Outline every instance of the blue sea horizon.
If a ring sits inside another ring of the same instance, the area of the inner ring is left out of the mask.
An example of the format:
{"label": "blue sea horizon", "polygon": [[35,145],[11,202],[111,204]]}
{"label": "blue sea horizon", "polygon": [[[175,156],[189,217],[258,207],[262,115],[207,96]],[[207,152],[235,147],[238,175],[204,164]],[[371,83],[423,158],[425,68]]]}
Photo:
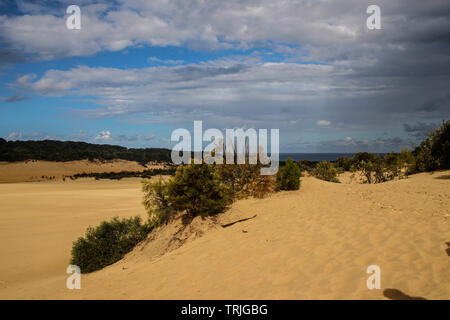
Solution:
{"label": "blue sea horizon", "polygon": [[290,157],[295,161],[307,160],[310,161],[333,161],[341,157],[347,157],[351,158],[356,154],[354,153],[280,153],[279,156],[279,160],[281,161],[285,161]]}

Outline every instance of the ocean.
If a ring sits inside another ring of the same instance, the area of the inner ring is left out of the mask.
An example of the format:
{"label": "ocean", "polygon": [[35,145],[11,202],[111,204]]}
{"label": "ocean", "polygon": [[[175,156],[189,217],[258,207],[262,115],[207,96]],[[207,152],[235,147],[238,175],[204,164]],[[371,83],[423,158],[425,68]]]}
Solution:
{"label": "ocean", "polygon": [[[280,153],[279,156],[279,160],[281,161],[285,161],[290,157],[295,161],[305,160],[312,161],[333,161],[337,159],[338,158],[343,157],[345,156],[350,158],[354,156],[356,154],[354,153]],[[376,154],[383,155],[385,154],[378,153]]]}
{"label": "ocean", "polygon": [[284,161],[288,159],[290,157],[295,161],[305,160],[312,161],[333,161],[340,157],[344,157],[345,156],[349,157],[349,158],[354,156],[354,153],[280,153],[279,159],[280,161]]}

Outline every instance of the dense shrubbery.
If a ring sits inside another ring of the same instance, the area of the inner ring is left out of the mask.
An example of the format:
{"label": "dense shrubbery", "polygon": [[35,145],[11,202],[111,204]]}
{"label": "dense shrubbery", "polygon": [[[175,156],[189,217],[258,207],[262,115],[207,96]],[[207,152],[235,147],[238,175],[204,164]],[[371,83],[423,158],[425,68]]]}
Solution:
{"label": "dense shrubbery", "polygon": [[411,152],[404,149],[401,153],[391,153],[383,156],[372,154],[364,154],[363,160],[355,161],[350,170],[355,173],[358,172],[361,176],[364,183],[380,183],[392,180],[397,177],[400,178],[405,178],[410,173],[415,171],[415,160]]}
{"label": "dense shrubbery", "polygon": [[258,163],[253,165],[248,164],[236,165],[220,165],[192,164],[179,166],[174,177],[166,182],[160,181],[154,182],[143,180],[144,204],[149,215],[149,219],[152,226],[158,226],[168,221],[175,212],[185,212],[187,216],[187,221],[196,216],[204,217],[221,212],[234,200],[251,196],[260,198],[275,190],[276,185],[274,176],[259,174],[262,165]]}
{"label": "dense shrubbery", "polygon": [[38,141],[7,141],[0,139],[0,161],[19,161],[32,160],[63,161],[81,160],[86,159],[92,160],[96,159],[103,160],[109,160],[120,159],[134,161],[143,164],[153,161],[171,161],[171,151],[167,149],[155,148],[138,149],[121,147],[121,146],[93,144],[83,142],[61,141],[48,140]]}
{"label": "dense shrubbery", "polygon": [[138,216],[133,218],[119,220],[115,218],[108,222],[105,221],[95,228],[91,227],[87,229],[85,237],[81,237],[73,243],[72,252],[71,264],[79,266],[82,273],[87,273],[95,271],[118,261],[138,243],[143,240],[150,230],[149,224],[143,224]]}
{"label": "dense shrubbery", "polygon": [[448,120],[433,132],[429,134],[428,138],[421,143],[413,152],[416,162],[416,171],[432,171],[437,170],[450,169],[450,120]]}
{"label": "dense shrubbery", "polygon": [[412,151],[404,150],[399,153],[391,153],[383,156],[372,154],[366,152],[358,153],[351,159],[338,158],[335,162],[337,166],[347,169],[350,164],[350,171],[360,171],[365,183],[378,183],[388,181],[397,177],[402,178],[407,176],[408,174],[429,171],[450,169],[450,120],[447,120],[438,128],[434,131],[417,147]]}
{"label": "dense shrubbery", "polygon": [[301,172],[306,171],[310,173],[312,172],[312,171],[316,166],[319,162],[317,161],[301,160],[297,162],[297,163],[301,171]]}
{"label": "dense shrubbery", "polygon": [[215,166],[215,170],[218,175],[219,176],[226,194],[231,200],[245,198],[251,196],[261,198],[267,194],[275,190],[275,180],[273,176],[269,175],[261,175],[260,172],[262,166],[259,162],[256,164],[241,164],[237,165],[231,164],[224,164]]}
{"label": "dense shrubbery", "polygon": [[312,170],[312,174],[317,178],[323,180],[332,182],[339,183],[339,180],[337,178],[337,170],[333,164],[333,163],[327,161],[323,161],[323,162],[318,163],[314,169]]}
{"label": "dense shrubbery", "polygon": [[301,172],[299,166],[289,157],[286,162],[284,166],[280,168],[278,178],[277,180],[278,184],[278,188],[281,190],[298,190],[300,187],[300,182]]}
{"label": "dense shrubbery", "polygon": [[204,217],[223,211],[229,202],[223,188],[219,177],[214,171],[211,165],[204,164],[193,164],[189,165],[183,165],[179,166],[174,177],[169,181],[167,192],[169,201],[172,207],[178,211],[185,211],[191,217],[199,216]]}
{"label": "dense shrubbery", "polygon": [[177,167],[169,167],[164,169],[157,168],[153,169],[149,169],[141,171],[126,171],[114,172],[92,173],[86,173],[76,174],[72,176],[68,176],[68,178],[76,179],[79,178],[93,177],[98,180],[99,179],[106,179],[119,180],[123,178],[134,177],[149,178],[156,175],[174,175]]}
{"label": "dense shrubbery", "polygon": [[156,227],[161,226],[169,220],[174,212],[174,210],[169,200],[168,195],[168,182],[164,182],[161,178],[159,180],[154,182],[145,178],[142,182],[142,190],[144,194],[143,200],[143,204],[149,216],[149,225]]}
{"label": "dense shrubbery", "polygon": [[334,163],[335,167],[339,170],[337,171],[350,171],[350,169],[353,164],[353,159],[346,156],[342,157],[340,157],[335,160]]}

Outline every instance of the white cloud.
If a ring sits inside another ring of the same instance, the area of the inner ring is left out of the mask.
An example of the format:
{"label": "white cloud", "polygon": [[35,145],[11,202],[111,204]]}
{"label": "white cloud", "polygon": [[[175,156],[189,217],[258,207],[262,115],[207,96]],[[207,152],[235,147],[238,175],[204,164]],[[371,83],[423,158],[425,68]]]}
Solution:
{"label": "white cloud", "polygon": [[47,133],[42,131],[38,131],[30,133],[25,133],[25,134],[19,131],[12,131],[6,138],[6,140],[27,140],[31,139],[32,140],[37,139],[35,140],[50,139],[55,139],[52,137],[47,135]]}
{"label": "white cloud", "polygon": [[149,62],[153,62],[170,65],[174,65],[183,64],[184,62],[184,60],[178,60],[164,59],[160,59],[156,57],[150,57],[147,59]]}
{"label": "white cloud", "polygon": [[[424,102],[423,91],[436,98],[445,95],[447,88],[432,81],[405,86],[396,85],[400,78],[378,77],[357,74],[350,66],[286,63],[266,63],[255,58],[244,58],[237,57],[185,65],[157,66],[138,69],[126,69],[80,66],[67,70],[49,70],[40,77],[30,74],[20,77],[14,85],[47,96],[73,96],[81,98],[96,97],[90,101],[97,106],[90,109],[71,110],[77,115],[93,119],[119,117],[124,121],[131,121],[136,124],[165,123],[181,123],[194,120],[207,120],[209,125],[226,127],[247,125],[257,127],[282,127],[291,120],[297,120],[296,124],[288,127],[307,129],[312,125],[325,127],[335,123],[336,128],[344,126],[348,129],[367,130],[370,123],[387,124],[390,120],[382,116],[387,112],[412,117],[423,112],[418,109]],[[432,111],[443,115],[441,106]],[[403,101],[393,106],[391,101]],[[365,101],[362,109],[359,101]],[[135,120],[129,118],[139,114]]]}
{"label": "white cloud", "polygon": [[94,138],[96,140],[100,140],[105,141],[112,140],[112,137],[110,131],[106,130],[102,131]]}
{"label": "white cloud", "polygon": [[13,131],[15,132],[11,132],[7,137],[6,140],[16,140],[21,138],[22,137],[22,133],[17,131]]}
{"label": "white cloud", "polygon": [[86,140],[88,136],[88,133],[80,129],[78,132],[71,135],[71,138],[79,140]]}
{"label": "white cloud", "polygon": [[[29,14],[21,16],[0,16],[0,25],[3,41],[11,48],[30,55],[34,58],[46,59],[93,54],[103,50],[116,51],[131,47],[144,45],[159,46],[184,46],[209,49],[228,48],[246,49],[259,46],[264,43],[281,52],[289,51],[303,56],[307,53],[331,60],[353,60],[374,57],[386,46],[410,49],[408,43],[411,37],[433,31],[438,27],[444,30],[449,27],[450,23],[442,18],[448,5],[446,0],[435,0],[431,2],[411,1],[406,8],[397,1],[382,2],[383,29],[388,31],[369,33],[365,25],[367,2],[355,0],[327,1],[281,1],[265,0],[191,1],[188,6],[185,0],[168,1],[164,0],[121,0],[114,3],[103,1],[84,1],[80,3],[82,16],[82,30],[66,30],[65,25],[64,6],[70,3],[64,0],[61,7],[50,7],[46,4],[40,5],[22,0],[19,9]],[[429,12],[426,19],[415,19],[425,13]],[[301,50],[294,49],[288,45],[302,46]]]}
{"label": "white cloud", "polygon": [[143,138],[145,141],[149,141],[154,139],[156,136],[155,134],[151,134],[147,136],[143,136]]}
{"label": "white cloud", "polygon": [[315,123],[319,126],[328,126],[332,123],[330,121],[326,120],[319,120]]}
{"label": "white cloud", "polygon": [[[279,63],[270,64],[253,61],[226,59],[204,63],[179,66],[161,66],[138,69],[93,68],[82,66],[65,71],[59,70],[49,70],[41,78],[34,78],[30,75],[23,76],[15,84],[47,96],[76,95],[81,97],[92,96],[97,98],[94,102],[102,107],[82,112],[89,117],[107,117],[128,115],[136,113],[147,113],[166,120],[170,123],[178,118],[186,120],[199,114],[198,110],[202,110],[202,116],[233,117],[239,118],[242,113],[256,115],[273,114],[279,115],[280,108],[287,107],[294,109],[299,100],[312,105],[316,96],[325,94],[331,98],[337,93],[342,97],[348,95],[352,96],[359,95],[358,90],[352,83],[341,78],[340,71],[330,66],[318,65]],[[289,113],[283,113],[283,118],[291,120]],[[364,90],[359,94],[366,95],[368,91]],[[229,106],[224,109],[223,104]]]}

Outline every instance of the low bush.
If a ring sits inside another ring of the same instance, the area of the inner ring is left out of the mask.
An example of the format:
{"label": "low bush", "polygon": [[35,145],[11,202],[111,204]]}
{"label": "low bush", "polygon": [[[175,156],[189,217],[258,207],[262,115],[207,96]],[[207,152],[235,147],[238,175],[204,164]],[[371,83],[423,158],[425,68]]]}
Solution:
{"label": "low bush", "polygon": [[96,227],[89,227],[86,232],[85,237],[81,237],[73,243],[71,254],[72,256],[70,263],[79,266],[82,273],[87,273],[95,271],[118,261],[135,246],[144,239],[151,229],[148,224],[142,224],[140,217],[135,217],[120,220],[114,217],[111,221],[105,221]]}
{"label": "low bush", "polygon": [[279,171],[278,180],[277,178],[278,185],[279,190],[298,190],[300,187],[300,182],[301,172],[299,166],[289,157],[286,162],[285,166],[281,167]]}
{"label": "low bush", "polygon": [[352,158],[348,158],[347,156],[337,158],[334,162],[334,164],[338,170],[339,171],[342,173],[346,171],[350,171],[351,166],[353,165],[353,161]]}
{"label": "low bush", "polygon": [[301,172],[306,171],[311,174],[316,166],[319,162],[318,161],[300,160],[298,163],[298,165],[300,169]]}
{"label": "low bush", "polygon": [[143,200],[143,204],[149,216],[149,224],[154,227],[160,226],[167,222],[174,213],[174,210],[169,200],[168,194],[168,190],[169,182],[163,182],[161,178],[157,181],[153,182],[147,179],[142,180],[142,190],[144,194]]}
{"label": "low bush", "polygon": [[270,175],[261,175],[260,173],[263,166],[259,161],[257,164],[249,164],[247,160],[245,164],[224,164],[215,166],[215,171],[220,179],[221,180],[223,189],[230,201],[250,197],[262,198],[276,189],[276,182],[274,176]]}
{"label": "low bush", "polygon": [[319,179],[332,182],[338,183],[340,182],[337,177],[337,170],[333,164],[333,163],[327,161],[323,161],[323,162],[318,163],[312,172],[313,176],[314,176]]}
{"label": "low bush", "polygon": [[376,155],[372,155],[371,160],[366,161],[362,160],[354,164],[351,169],[354,173],[358,172],[362,178],[363,183],[373,184],[374,183],[380,183],[392,180],[396,177],[398,177],[401,171],[404,166],[404,164],[399,154],[389,154],[383,157]]}

